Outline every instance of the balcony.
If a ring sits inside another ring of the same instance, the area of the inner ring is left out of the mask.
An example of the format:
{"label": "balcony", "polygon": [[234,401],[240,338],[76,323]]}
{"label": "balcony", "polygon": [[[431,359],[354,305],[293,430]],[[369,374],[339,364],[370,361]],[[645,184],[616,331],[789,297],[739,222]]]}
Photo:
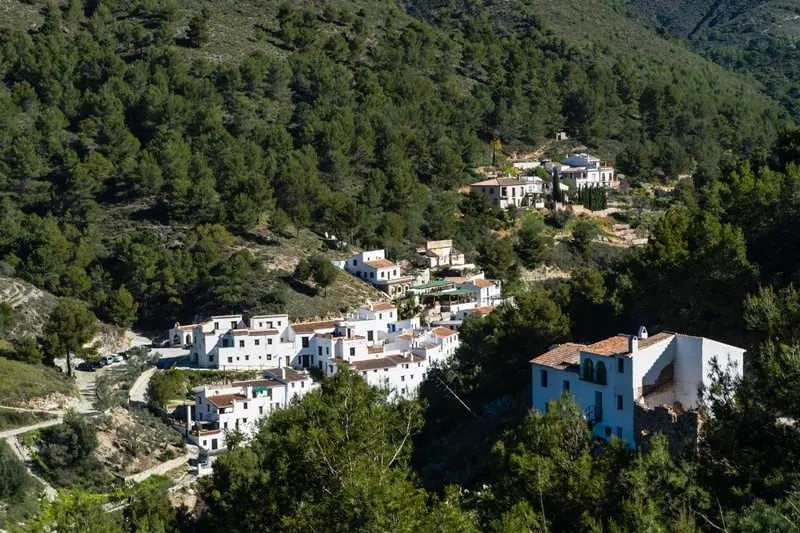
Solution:
{"label": "balcony", "polygon": [[602,421],[602,413],[603,415],[602,405],[591,405],[585,409],[585,414],[586,418],[589,425],[591,429],[598,423]]}

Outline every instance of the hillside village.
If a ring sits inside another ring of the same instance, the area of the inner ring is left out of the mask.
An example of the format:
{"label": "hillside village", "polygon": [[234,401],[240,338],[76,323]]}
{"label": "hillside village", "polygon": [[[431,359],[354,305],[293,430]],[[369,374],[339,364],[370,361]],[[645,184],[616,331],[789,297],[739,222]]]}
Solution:
{"label": "hillside village", "polygon": [[800,11],[793,3],[581,0],[428,1],[298,0],[0,0],[0,533],[505,532],[793,533],[800,522],[800,147],[795,41]]}

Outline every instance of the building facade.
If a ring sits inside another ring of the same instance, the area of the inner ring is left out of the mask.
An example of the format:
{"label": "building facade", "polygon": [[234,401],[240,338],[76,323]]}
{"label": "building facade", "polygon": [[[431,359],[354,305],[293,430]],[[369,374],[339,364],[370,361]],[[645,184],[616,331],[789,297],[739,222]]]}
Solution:
{"label": "building facade", "polygon": [[[556,400],[565,392],[570,392],[583,410],[595,436],[607,439],[616,436],[633,447],[642,443],[657,430],[669,434],[675,429],[669,425],[683,414],[695,411],[699,404],[698,389],[711,386],[710,373],[714,360],[723,370],[742,376],[744,349],[703,338],[673,333],[664,333],[648,336],[645,327],[636,335],[619,335],[588,345],[569,343],[558,345],[532,360],[533,408],[545,413],[549,403]],[[653,421],[667,419],[660,427],[653,427]],[[688,435],[675,435],[685,441]]]}
{"label": "building facade", "polygon": [[362,252],[347,259],[344,264],[344,270],[353,275],[373,285],[393,298],[405,296],[413,282],[413,277],[403,275],[400,266],[385,258],[385,253],[383,249]]}

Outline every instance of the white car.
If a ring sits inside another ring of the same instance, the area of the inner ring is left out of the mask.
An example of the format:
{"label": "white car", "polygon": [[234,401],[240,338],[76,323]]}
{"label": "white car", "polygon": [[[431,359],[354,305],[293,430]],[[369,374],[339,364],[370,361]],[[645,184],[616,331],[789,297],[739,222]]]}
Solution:
{"label": "white car", "polygon": [[117,354],[118,355],[111,356],[113,363],[120,363],[124,361],[124,359],[121,355]]}

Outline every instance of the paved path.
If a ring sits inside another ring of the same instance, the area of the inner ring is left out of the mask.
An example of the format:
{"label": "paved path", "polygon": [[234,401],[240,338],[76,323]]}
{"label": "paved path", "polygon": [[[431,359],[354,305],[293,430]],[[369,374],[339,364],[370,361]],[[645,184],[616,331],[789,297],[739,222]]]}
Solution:
{"label": "paved path", "polygon": [[29,408],[25,408],[9,406],[0,406],[0,410],[8,410],[26,412],[30,412],[47,413],[51,414],[60,415],[64,414],[63,410],[54,409],[54,410],[45,409]]}
{"label": "paved path", "polygon": [[140,375],[131,387],[129,391],[129,401],[137,403],[146,403],[145,395],[149,382],[151,378],[158,369],[154,367],[147,370]]}
{"label": "paved path", "polygon": [[62,422],[63,416],[59,416],[54,419],[31,425],[0,432],[0,439],[11,437],[22,434],[39,429],[56,425]]}
{"label": "paved path", "polygon": [[51,486],[48,482],[36,475],[31,468],[32,464],[32,459],[26,447],[21,444],[16,437],[10,437],[6,440],[14,453],[18,458],[27,468],[30,475],[39,481],[42,485],[45,498],[50,502],[55,501],[58,495],[57,490]]}

